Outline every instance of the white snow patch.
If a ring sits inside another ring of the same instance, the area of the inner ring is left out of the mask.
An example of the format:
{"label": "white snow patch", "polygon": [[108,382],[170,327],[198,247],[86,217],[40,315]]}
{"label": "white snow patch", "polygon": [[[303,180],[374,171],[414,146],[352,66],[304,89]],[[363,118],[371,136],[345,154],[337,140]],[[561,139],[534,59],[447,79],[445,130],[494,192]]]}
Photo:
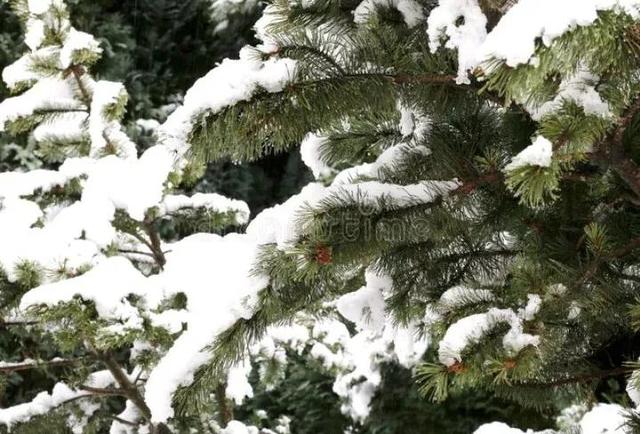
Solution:
{"label": "white snow patch", "polygon": [[440,0],[439,5],[434,8],[428,18],[428,28],[427,32],[431,51],[435,52],[442,44],[442,38],[446,39],[444,47],[458,50],[458,75],[456,80],[457,84],[469,84],[468,72],[478,65],[478,53],[487,36],[487,20],[476,0]]}
{"label": "white snow patch", "polygon": [[530,166],[549,167],[551,164],[553,152],[553,145],[549,140],[542,136],[538,136],[531,145],[530,145],[513,158],[509,164],[505,166],[505,171],[512,171],[521,167]]}
{"label": "white snow patch", "polygon": [[187,308],[189,312],[187,328],[149,375],[145,390],[145,399],[151,410],[153,422],[163,422],[173,416],[172,397],[177,388],[191,383],[196,370],[210,359],[211,354],[204,348],[214,341],[216,336],[241,318],[251,318],[258,292],[268,284],[267,277],[250,274],[258,252],[256,244],[245,235],[233,234],[222,237],[212,234],[196,234],[173,244],[166,256],[167,262],[162,273],[149,278],[168,292],[183,292],[187,297]]}
{"label": "white snow patch", "polygon": [[399,11],[408,27],[412,28],[424,21],[425,17],[422,5],[418,2],[414,0],[364,0],[358,5],[354,11],[354,22],[358,24],[365,24],[369,19],[371,15],[375,14],[377,7],[391,7],[396,9]]}
{"label": "white snow patch", "polygon": [[316,181],[331,176],[334,172],[334,170],[322,160],[321,153],[322,146],[324,146],[327,142],[327,138],[314,133],[310,133],[306,135],[301,144],[300,151],[301,156],[304,163],[312,172]]}

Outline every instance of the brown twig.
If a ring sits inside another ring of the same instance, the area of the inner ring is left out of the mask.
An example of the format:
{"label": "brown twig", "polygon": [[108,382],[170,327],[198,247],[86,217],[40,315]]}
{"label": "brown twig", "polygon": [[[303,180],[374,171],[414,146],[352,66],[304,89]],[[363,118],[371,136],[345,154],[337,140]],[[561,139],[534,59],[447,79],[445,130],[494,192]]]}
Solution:
{"label": "brown twig", "polygon": [[116,416],[111,416],[112,419],[120,423],[130,426],[137,427],[139,424],[129,421],[126,420]]}
{"label": "brown twig", "polygon": [[234,418],[233,409],[229,401],[226,396],[226,383],[219,383],[215,390],[215,396],[220,416],[220,421],[224,427]]}
{"label": "brown twig", "polygon": [[86,343],[92,353],[107,367],[119,387],[118,391],[121,392],[121,396],[125,397],[135,405],[144,419],[149,422],[151,434],[167,434],[172,433],[165,424],[151,424],[151,411],[137,387],[129,378],[120,365],[110,353],[98,351],[90,342]]}
{"label": "brown twig", "polygon": [[143,223],[143,227],[146,234],[148,235],[150,242],[148,246],[151,250],[154,257],[160,269],[162,269],[166,263],[166,259],[162,250],[161,241],[160,237],[156,229],[151,221],[146,219]]}
{"label": "brown twig", "polygon": [[119,389],[115,388],[100,388],[84,385],[80,386],[78,389],[89,392],[94,395],[109,396],[126,396],[125,392]]}

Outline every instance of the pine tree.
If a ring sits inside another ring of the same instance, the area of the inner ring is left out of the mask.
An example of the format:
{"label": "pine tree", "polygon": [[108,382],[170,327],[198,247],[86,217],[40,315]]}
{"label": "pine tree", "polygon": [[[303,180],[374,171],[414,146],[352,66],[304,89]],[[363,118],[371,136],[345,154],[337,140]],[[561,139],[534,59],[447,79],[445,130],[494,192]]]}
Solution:
{"label": "pine tree", "polygon": [[[22,404],[0,409],[3,425],[38,432],[48,425],[88,431],[157,432],[287,433],[293,424],[286,414],[268,414],[260,407],[234,421],[233,404],[254,393],[250,376],[268,391],[287,379],[286,369],[302,357],[331,379],[346,420],[332,419],[354,430],[371,422],[372,407],[385,408],[373,399],[389,364],[411,369],[423,395],[440,403],[452,397],[493,396],[557,416],[557,432],[637,431],[640,371],[636,346],[638,325],[636,210],[640,188],[634,136],[640,108],[637,69],[640,4],[637,0],[517,1],[439,0],[272,2],[256,25],[259,45],[241,48],[238,60],[226,59],[198,81],[140,151],[122,127],[128,96],[122,83],[93,78],[105,49],[92,35],[74,29],[63,0],[16,0],[12,6],[25,25],[28,53],[4,70],[3,79],[14,96],[0,103],[0,130],[27,137],[49,168],[0,174],[0,257],[4,320],[30,326],[51,342],[56,353],[2,363],[5,372],[62,365],[72,367],[53,387]],[[202,173],[202,160],[252,161],[299,146],[301,158],[317,179],[281,205],[263,210],[243,232],[222,237],[211,233],[245,224],[250,213],[244,203],[209,194],[186,195]],[[520,432],[496,421],[479,427],[475,433]]]}
{"label": "pine tree", "polygon": [[[528,406],[562,413],[558,429],[618,429],[631,433],[638,425],[637,316],[638,201],[640,172],[635,140],[640,108],[638,30],[640,3],[630,0],[564,2],[533,0],[510,2],[465,0],[366,2],[274,0],[257,26],[262,43],[210,72],[188,92],[183,107],[163,125],[164,143],[188,143],[194,156],[209,160],[251,161],[301,145],[301,154],[319,180],[278,208],[262,212],[246,230],[258,238],[262,254],[256,270],[270,277],[253,316],[230,327],[212,344],[212,359],[177,397],[185,405],[192,403],[273,324],[289,320],[295,311],[320,309],[324,300],[345,299],[341,313],[364,328],[373,312],[384,312],[374,324],[389,322],[429,336],[438,350],[415,371],[424,395],[441,402],[453,394],[476,389]],[[608,378],[626,385],[629,397],[605,405],[602,386]],[[234,89],[220,97],[200,98],[216,84]],[[497,433],[504,425],[494,424],[480,428],[477,433]]]}
{"label": "pine tree", "polygon": [[[3,349],[18,348],[5,354],[0,369],[7,376],[30,371],[21,394],[11,393],[0,411],[1,428],[23,432],[109,432],[178,432],[183,429],[217,430],[220,408],[212,408],[196,420],[157,418],[151,411],[153,398],[172,399],[163,391],[173,364],[165,358],[179,338],[192,346],[196,358],[208,331],[197,328],[195,306],[207,306],[205,297],[216,297],[218,307],[231,319],[243,314],[247,287],[234,292],[232,279],[225,280],[232,287],[227,304],[214,291],[201,289],[210,280],[200,274],[211,267],[197,267],[192,258],[208,258],[207,249],[218,252],[220,267],[235,270],[250,262],[253,247],[238,237],[220,237],[214,233],[243,224],[250,214],[245,203],[213,194],[182,195],[181,190],[197,181],[195,167],[167,147],[154,145],[140,153],[122,124],[128,96],[122,83],[95,79],[91,72],[105,51],[93,35],[74,29],[65,3],[60,0],[18,0],[11,6],[25,27],[28,52],[3,70],[3,79],[12,95],[0,102],[0,130],[10,137],[19,137],[40,155],[48,168],[0,173],[0,293],[2,297],[2,329],[18,330]],[[201,292],[199,303],[188,291]],[[158,367],[155,381],[149,373]],[[180,366],[188,376],[189,365]]]}

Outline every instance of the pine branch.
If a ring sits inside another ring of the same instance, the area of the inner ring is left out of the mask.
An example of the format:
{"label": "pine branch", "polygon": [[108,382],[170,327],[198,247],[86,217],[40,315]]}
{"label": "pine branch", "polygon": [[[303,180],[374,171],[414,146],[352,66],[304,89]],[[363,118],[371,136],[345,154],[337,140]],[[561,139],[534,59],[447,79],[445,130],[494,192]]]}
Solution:
{"label": "pine branch", "polygon": [[118,390],[129,400],[136,406],[142,415],[150,424],[152,434],[167,434],[172,433],[165,424],[151,424],[151,411],[137,387],[131,381],[114,357],[109,353],[103,353],[90,346],[91,349],[99,360],[102,361],[120,387]]}
{"label": "pine branch", "polygon": [[579,288],[595,276],[603,264],[616,259],[624,257],[636,249],[640,247],[640,237],[631,240],[630,242],[623,246],[606,255],[598,256],[587,268],[580,278],[576,280],[575,284],[572,286],[576,289]]}
{"label": "pine branch", "polygon": [[79,358],[67,360],[40,361],[36,361],[32,363],[26,363],[8,366],[0,366],[0,372],[7,373],[41,368],[45,367],[49,367],[64,366],[73,365],[85,359],[87,357],[79,357]]}
{"label": "pine branch", "polygon": [[514,384],[518,387],[540,387],[542,388],[562,386],[572,384],[577,384],[590,382],[606,378],[630,373],[634,371],[634,367],[619,367],[610,370],[593,372],[546,382],[540,383],[520,383]]}
{"label": "pine branch", "polygon": [[39,321],[0,321],[0,328],[17,327],[34,325],[39,324]]}
{"label": "pine branch", "polygon": [[99,354],[99,359],[103,362],[121,388],[122,393],[136,405],[146,419],[150,421],[151,417],[151,412],[149,408],[135,385],[130,380],[118,363],[110,353]]}
{"label": "pine branch", "polygon": [[454,190],[449,194],[454,195],[467,195],[478,189],[480,187],[484,185],[489,184],[501,183],[503,179],[503,175],[498,172],[491,172],[478,176],[477,178],[469,180],[463,182],[461,186]]}
{"label": "pine branch", "polygon": [[395,84],[435,84],[455,86],[460,86],[455,83],[456,75],[424,74],[417,75],[401,74],[380,74]]}
{"label": "pine branch", "polygon": [[98,388],[85,385],[81,385],[78,389],[89,392],[94,395],[109,396],[120,396],[125,397],[128,395],[123,390],[115,388]]}

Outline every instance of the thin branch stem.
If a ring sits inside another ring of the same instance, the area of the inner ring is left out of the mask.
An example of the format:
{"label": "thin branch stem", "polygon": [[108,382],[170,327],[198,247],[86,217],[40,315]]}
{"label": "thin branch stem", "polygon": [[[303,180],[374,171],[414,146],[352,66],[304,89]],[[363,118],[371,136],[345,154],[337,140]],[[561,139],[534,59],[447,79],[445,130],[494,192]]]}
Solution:
{"label": "thin branch stem", "polygon": [[127,395],[123,390],[115,388],[99,388],[83,385],[78,388],[80,389],[89,392],[95,395],[108,396],[121,396],[126,397]]}
{"label": "thin branch stem", "polygon": [[633,239],[625,245],[615,250],[609,254],[597,257],[587,268],[580,278],[576,280],[573,286],[575,288],[580,288],[585,283],[595,276],[601,265],[609,261],[617,259],[626,256],[634,250],[640,247],[640,237],[638,237]]}
{"label": "thin branch stem", "polygon": [[594,372],[582,374],[576,376],[559,379],[541,383],[524,383],[516,384],[520,387],[556,387],[570,384],[583,383],[599,380],[606,378],[631,373],[634,369],[631,367],[619,367],[611,370]]}
{"label": "thin branch stem", "polygon": [[66,366],[76,364],[86,357],[81,357],[76,359],[66,360],[40,361],[35,361],[32,363],[25,363],[7,366],[0,367],[0,372],[7,373],[41,368],[45,367]]}
{"label": "thin branch stem", "polygon": [[85,75],[85,70],[82,66],[78,65],[72,65],[69,69],[73,76],[79,89],[82,96],[83,103],[86,105],[87,109],[89,109],[91,105],[92,98],[89,92],[86,88],[82,80],[82,75]]}
{"label": "thin branch stem", "polygon": [[0,321],[0,328],[12,327],[21,326],[26,326],[39,324],[39,321]]}
{"label": "thin branch stem", "polygon": [[135,384],[131,382],[128,376],[120,365],[115,359],[112,354],[98,351],[89,341],[87,345],[95,355],[97,359],[101,361],[107,368],[120,387],[118,390],[123,393],[121,396],[125,397],[137,407],[143,417],[150,425],[151,434],[167,434],[171,432],[165,424],[151,424],[151,411],[140,392]]}
{"label": "thin branch stem", "polygon": [[120,253],[129,254],[143,255],[153,257],[155,258],[155,255],[152,253],[139,251],[135,250],[123,249],[118,249],[119,254]]}
{"label": "thin branch stem", "polygon": [[129,421],[126,420],[116,416],[111,416],[112,419],[118,422],[126,425],[135,427],[139,426],[139,424]]}
{"label": "thin branch stem", "polygon": [[150,240],[150,248],[157,263],[161,270],[166,263],[166,259],[162,250],[161,241],[160,237],[157,231],[152,222],[145,219],[143,224],[144,229]]}
{"label": "thin branch stem", "polygon": [[226,396],[226,383],[219,383],[215,390],[215,396],[222,425],[225,426],[234,418],[233,409],[229,401]]}

